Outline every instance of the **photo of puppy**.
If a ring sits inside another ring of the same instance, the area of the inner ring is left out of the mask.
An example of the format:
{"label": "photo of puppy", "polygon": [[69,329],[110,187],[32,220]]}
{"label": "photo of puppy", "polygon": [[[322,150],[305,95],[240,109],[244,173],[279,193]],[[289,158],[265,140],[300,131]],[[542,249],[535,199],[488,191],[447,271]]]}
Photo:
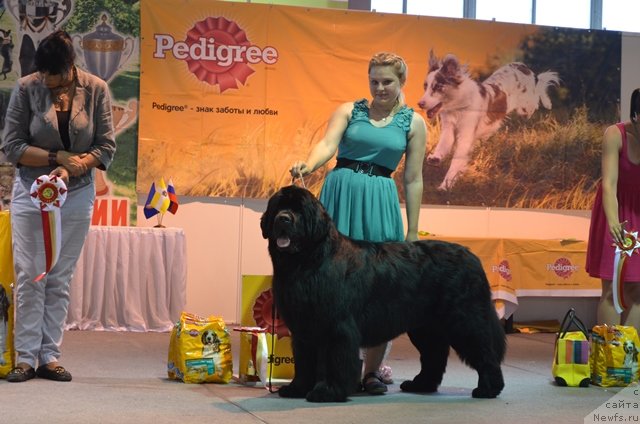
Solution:
{"label": "photo of puppy", "polygon": [[221,342],[217,334],[212,330],[209,329],[202,332],[201,340],[203,345],[202,357],[213,357],[213,355],[219,353],[220,349],[220,344]]}
{"label": "photo of puppy", "polygon": [[432,119],[439,115],[441,124],[439,140],[434,151],[427,156],[427,164],[438,165],[453,151],[450,167],[437,190],[445,191],[452,188],[460,174],[467,168],[475,141],[488,138],[501,128],[508,114],[512,112],[529,119],[540,105],[551,110],[552,104],[547,92],[549,86],[559,84],[560,80],[556,72],[547,71],[537,75],[523,63],[517,62],[507,63],[482,82],[474,80],[455,55],[449,53],[440,61],[431,50],[429,60],[429,67],[424,83],[424,93],[418,103],[419,107],[425,111],[428,118]]}
{"label": "photo of puppy", "polygon": [[638,365],[638,355],[639,351],[632,340],[625,340],[623,344],[623,349],[625,353],[624,363],[624,367],[633,369],[635,374],[635,370]]}

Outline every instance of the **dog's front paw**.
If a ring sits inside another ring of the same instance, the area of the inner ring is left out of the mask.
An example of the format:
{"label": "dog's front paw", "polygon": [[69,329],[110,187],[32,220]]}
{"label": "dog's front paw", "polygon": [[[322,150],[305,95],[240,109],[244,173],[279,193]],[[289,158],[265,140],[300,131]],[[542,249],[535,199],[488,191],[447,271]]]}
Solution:
{"label": "dog's front paw", "polygon": [[500,392],[500,390],[492,390],[478,387],[472,390],[472,397],[475,398],[496,398],[497,396]]}
{"label": "dog's front paw", "polygon": [[287,398],[305,398],[306,392],[299,388],[291,384],[290,385],[286,385],[279,388],[278,393],[280,397]]}
{"label": "dog's front paw", "polygon": [[433,393],[437,392],[438,384],[416,381],[418,380],[408,380],[401,383],[400,388],[402,391],[414,393]]}
{"label": "dog's front paw", "polygon": [[329,386],[325,383],[317,383],[313,390],[308,393],[306,397],[307,401],[312,402],[346,402],[347,398],[346,392],[342,390],[339,390],[334,387]]}

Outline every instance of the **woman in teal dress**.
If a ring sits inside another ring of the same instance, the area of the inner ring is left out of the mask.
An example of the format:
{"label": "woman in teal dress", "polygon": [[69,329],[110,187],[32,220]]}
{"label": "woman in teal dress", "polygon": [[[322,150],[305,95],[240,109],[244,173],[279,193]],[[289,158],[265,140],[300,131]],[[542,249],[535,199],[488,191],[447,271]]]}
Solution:
{"label": "woman in teal dress", "polygon": [[[310,174],[328,162],[337,153],[337,165],[326,177],[320,195],[320,199],[341,233],[355,239],[371,241],[414,241],[418,239],[418,221],[423,189],[422,167],[426,148],[426,126],[422,117],[406,106],[402,90],[406,81],[407,67],[403,59],[395,54],[384,52],[373,55],[369,63],[368,74],[371,102],[365,99],[341,104],[331,116],[325,135],[313,148],[305,162],[295,162],[290,171],[293,177],[301,177]],[[391,382],[380,371],[388,344],[366,349],[364,365],[363,387],[369,394],[382,394],[387,391],[385,382]],[[403,180],[406,200],[407,229],[405,233],[402,219],[398,194],[395,182],[390,176],[404,155],[406,155]]]}

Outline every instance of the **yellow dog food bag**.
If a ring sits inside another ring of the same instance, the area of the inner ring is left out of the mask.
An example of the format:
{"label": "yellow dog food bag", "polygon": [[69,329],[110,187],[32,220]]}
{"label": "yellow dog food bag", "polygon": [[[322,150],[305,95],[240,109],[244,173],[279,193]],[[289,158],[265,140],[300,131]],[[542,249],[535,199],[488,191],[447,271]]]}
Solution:
{"label": "yellow dog food bag", "polygon": [[167,369],[169,378],[182,381],[186,383],[227,383],[231,380],[233,371],[230,335],[222,318],[215,316],[203,317],[193,314],[182,312],[180,320],[175,324],[170,337]]}
{"label": "yellow dog food bag", "polygon": [[0,211],[0,378],[5,378],[13,367],[14,358],[13,337],[13,295],[14,271],[11,244],[10,215],[9,211]]}
{"label": "yellow dog food bag", "polygon": [[626,386],[639,380],[638,356],[640,348],[640,341],[636,329],[632,326],[626,326],[616,325],[612,326],[604,325],[597,325],[592,328],[591,347],[591,383],[603,387]]}

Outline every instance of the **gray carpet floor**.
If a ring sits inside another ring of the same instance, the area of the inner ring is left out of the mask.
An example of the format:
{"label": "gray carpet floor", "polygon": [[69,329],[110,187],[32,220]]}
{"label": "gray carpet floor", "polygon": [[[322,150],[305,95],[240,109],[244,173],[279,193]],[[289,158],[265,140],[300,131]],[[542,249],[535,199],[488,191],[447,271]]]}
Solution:
{"label": "gray carpet floor", "polygon": [[[357,395],[345,403],[315,404],[300,400],[282,399],[263,388],[244,386],[235,382],[227,384],[189,384],[167,380],[166,365],[169,333],[134,333],[72,331],[65,333],[61,363],[73,373],[73,382],[65,383],[36,379],[22,383],[10,383],[0,379],[0,423],[115,423],[182,423],[186,424],[209,423],[251,424],[256,423],[451,423],[583,423],[584,417],[616,395],[620,388],[568,388],[555,386],[550,374],[554,339],[554,334],[508,334],[508,352],[503,367],[506,386],[499,398],[488,400],[473,399],[470,395],[477,381],[476,373],[461,363],[453,352],[441,389],[437,394],[421,395],[402,393],[399,388],[399,382],[414,376],[418,366],[418,356],[407,337],[403,336],[395,340],[388,361],[393,370],[395,382],[384,396]],[[231,331],[234,355],[237,355],[238,332]]]}

